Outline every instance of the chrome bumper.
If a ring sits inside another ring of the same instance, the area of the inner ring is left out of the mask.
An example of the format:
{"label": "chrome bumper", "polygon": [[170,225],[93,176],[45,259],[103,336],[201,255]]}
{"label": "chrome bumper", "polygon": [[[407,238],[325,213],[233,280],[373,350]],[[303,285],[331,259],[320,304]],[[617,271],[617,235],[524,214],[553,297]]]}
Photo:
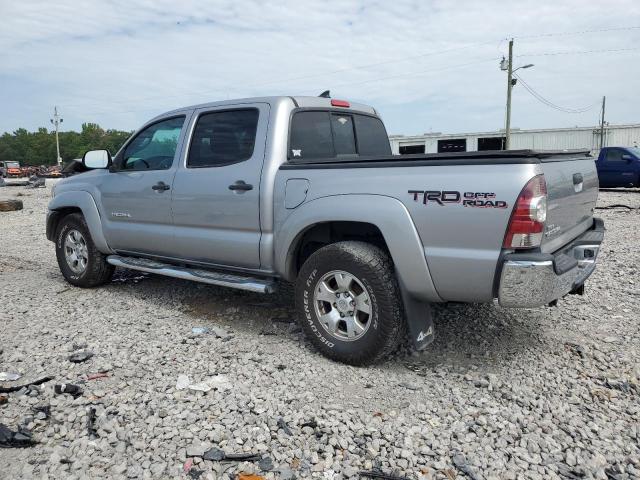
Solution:
{"label": "chrome bumper", "polygon": [[594,227],[589,230],[553,255],[540,253],[528,254],[515,253],[506,255],[503,264],[498,292],[498,301],[501,306],[527,308],[536,307],[548,304],[570,293],[578,291],[595,269],[598,252],[604,236],[604,223],[599,219],[594,219]]}

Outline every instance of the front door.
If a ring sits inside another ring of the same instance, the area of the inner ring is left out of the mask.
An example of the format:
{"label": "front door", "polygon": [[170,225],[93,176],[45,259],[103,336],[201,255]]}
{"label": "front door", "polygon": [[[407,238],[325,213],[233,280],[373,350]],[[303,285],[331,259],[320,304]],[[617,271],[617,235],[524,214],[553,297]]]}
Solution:
{"label": "front door", "polygon": [[155,122],[140,131],[114,159],[114,171],[104,176],[104,181],[99,188],[101,196],[99,203],[103,220],[103,227],[108,244],[113,250],[154,255],[171,256],[173,245],[173,225],[171,211],[171,191],[180,153],[183,136],[183,127],[186,121],[185,114]]}
{"label": "front door", "polygon": [[184,259],[218,265],[251,268],[258,268],[260,264],[259,250],[261,233],[260,224],[260,178],[264,159],[269,110],[268,104],[244,104],[236,106],[228,106],[197,110],[193,116],[191,138],[186,156],[175,176],[172,205],[176,239],[176,252]]}

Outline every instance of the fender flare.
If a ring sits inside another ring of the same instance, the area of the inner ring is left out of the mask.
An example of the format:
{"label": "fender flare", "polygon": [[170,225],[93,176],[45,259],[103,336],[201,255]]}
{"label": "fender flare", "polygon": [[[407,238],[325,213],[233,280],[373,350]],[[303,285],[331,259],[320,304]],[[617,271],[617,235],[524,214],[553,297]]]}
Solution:
{"label": "fender flare", "polygon": [[49,204],[49,212],[47,224],[47,237],[52,240],[56,230],[51,231],[49,218],[55,215],[57,211],[67,208],[79,208],[83,214],[91,235],[93,241],[99,251],[106,254],[114,253],[109,247],[103,232],[99,211],[92,195],[87,192],[81,191],[61,192],[53,198]]}
{"label": "fender flare", "polygon": [[406,294],[422,302],[443,302],[434,286],[427,263],[422,242],[411,217],[405,206],[398,200],[392,197],[377,195],[345,194],[322,197],[312,200],[295,209],[276,229],[275,249],[276,269],[283,277],[290,281],[295,278],[295,256],[297,243],[306,231],[317,224],[338,221],[348,221],[369,223],[377,227],[382,234],[393,260],[401,287]]}

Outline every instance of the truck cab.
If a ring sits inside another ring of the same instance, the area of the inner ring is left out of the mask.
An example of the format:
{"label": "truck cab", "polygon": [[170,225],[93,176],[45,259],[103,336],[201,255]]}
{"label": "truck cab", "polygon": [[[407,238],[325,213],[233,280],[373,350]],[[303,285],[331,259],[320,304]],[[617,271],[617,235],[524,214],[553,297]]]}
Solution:
{"label": "truck cab", "polygon": [[600,187],[610,188],[623,187],[640,187],[640,148],[634,147],[603,147],[596,162],[599,179]]}

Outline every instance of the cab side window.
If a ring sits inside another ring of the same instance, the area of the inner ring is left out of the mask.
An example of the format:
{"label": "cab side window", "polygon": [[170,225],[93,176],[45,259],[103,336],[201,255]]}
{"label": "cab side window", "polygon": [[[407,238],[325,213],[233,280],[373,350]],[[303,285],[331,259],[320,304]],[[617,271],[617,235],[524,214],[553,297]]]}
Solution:
{"label": "cab side window", "polygon": [[190,147],[187,162],[187,168],[218,167],[246,161],[252,157],[254,149],[259,115],[258,109],[251,108],[249,109],[230,110],[202,114],[197,121]]}
{"label": "cab side window", "polygon": [[132,171],[159,170],[168,169],[172,166],[177,147],[179,137],[184,123],[185,117],[181,116],[160,121],[149,126],[140,132],[127,146],[124,151],[122,159],[121,170]]}
{"label": "cab side window", "polygon": [[607,153],[606,158],[606,162],[609,163],[624,163],[622,156],[623,153],[622,150],[616,149],[610,149]]}

